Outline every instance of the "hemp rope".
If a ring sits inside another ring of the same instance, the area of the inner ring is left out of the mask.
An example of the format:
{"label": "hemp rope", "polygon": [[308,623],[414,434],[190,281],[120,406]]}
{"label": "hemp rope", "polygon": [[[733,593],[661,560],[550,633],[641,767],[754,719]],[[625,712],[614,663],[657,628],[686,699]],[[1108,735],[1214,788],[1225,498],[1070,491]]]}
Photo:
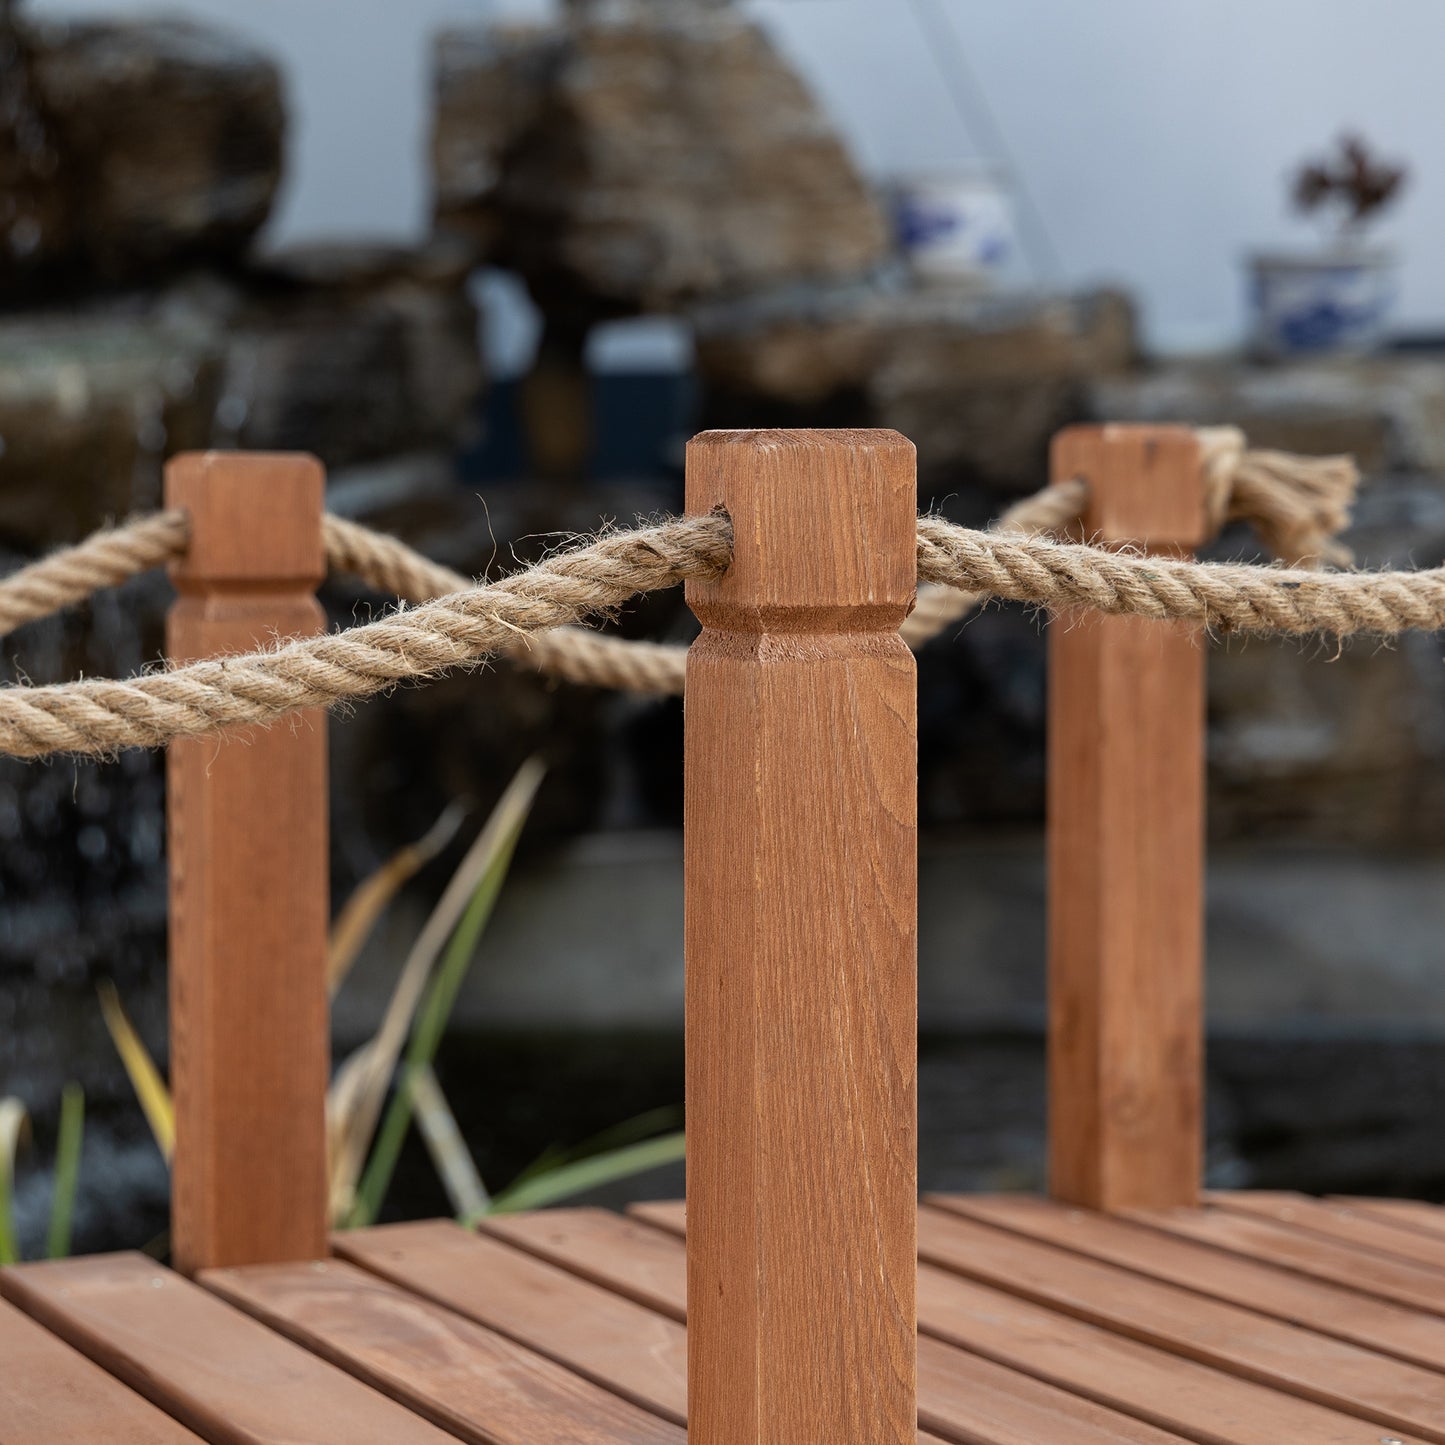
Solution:
{"label": "hemp rope", "polygon": [[[13,686],[0,690],[0,753],[31,758],[54,752],[103,753],[252,724],[265,724],[300,709],[346,702],[480,660],[537,633],[616,606],[635,594],[689,578],[720,576],[731,559],[731,526],[726,518],[711,514],[604,536],[512,575],[346,631],[296,640],[256,653],[206,660],[121,681],[85,680],[49,687]],[[1445,568],[1419,572],[1329,573],[1286,568],[1203,563],[1107,552],[1080,544],[973,531],[932,516],[918,522],[918,574],[921,580],[1052,609],[1080,607],[1110,614],[1185,620],[1232,632],[1383,634],[1445,628]]]}
{"label": "hemp rope", "polygon": [[[1244,434],[1234,427],[1199,429],[1204,454],[1206,509],[1214,530],[1231,520],[1249,520],[1276,557],[1293,565],[1323,560],[1343,566],[1350,556],[1333,538],[1346,526],[1359,474],[1348,457],[1306,458],[1283,453],[1246,451]],[[76,546],[56,552],[0,580],[0,635],[88,598],[92,593],[184,555],[189,539],[184,513],[165,512],[97,533]],[[501,650],[541,671],[570,682],[661,695],[680,695],[685,688],[685,647],[623,639],[569,626],[517,641]],[[398,540],[329,514],[323,519],[323,541],[330,569],[353,573],[375,588],[416,604],[474,587],[474,580],[428,559]],[[1036,534],[1066,530],[1081,520],[1087,501],[1087,486],[1076,480],[1051,485],[1011,507],[995,526],[998,531]],[[916,649],[963,619],[985,598],[925,582],[900,634]]]}

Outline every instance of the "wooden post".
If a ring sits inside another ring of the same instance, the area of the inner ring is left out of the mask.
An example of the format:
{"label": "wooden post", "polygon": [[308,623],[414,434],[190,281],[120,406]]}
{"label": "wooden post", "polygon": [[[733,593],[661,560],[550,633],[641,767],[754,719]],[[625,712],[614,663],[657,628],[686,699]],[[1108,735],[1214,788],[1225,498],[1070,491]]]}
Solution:
{"label": "wooden post", "polygon": [[[328,911],[325,715],[308,712],[265,729],[175,742],[168,752],[171,1073],[177,1132],[173,1172],[172,1245],[177,1266],[185,1270],[325,1256],[327,1247],[325,1105],[329,1060],[326,958]],[[171,568],[179,597],[167,617],[167,650],[177,662],[254,648],[279,638],[317,633],[325,623],[313,591],[324,574],[321,528],[324,471],[309,455],[204,453],[179,456],[165,470],[166,505],[189,512],[192,533],[188,554]]]}
{"label": "wooden post", "polygon": [[[1065,615],[1051,625],[1048,770],[1049,846],[1049,1083],[1050,1189],[1056,1199],[1103,1210],[1179,1206],[1197,1203],[1202,1157],[1202,1027],[1205,648],[1198,627],[1126,617]],[[1109,426],[1069,428],[1054,439],[1052,478],[1084,477],[1090,487],[1084,534],[1111,543],[1132,542],[1169,555],[1184,554],[1207,535],[1199,444],[1192,430],[1179,427]]]}
{"label": "wooden post", "polygon": [[902,1445],[915,1440],[916,1114],[916,749],[914,660],[897,634],[915,586],[915,449],[890,431],[705,432],[688,446],[687,500],[693,514],[725,506],[735,526],[735,558],[722,581],[688,583],[688,600],[705,627],[687,661],[685,805],[689,1431],[691,1445]]}

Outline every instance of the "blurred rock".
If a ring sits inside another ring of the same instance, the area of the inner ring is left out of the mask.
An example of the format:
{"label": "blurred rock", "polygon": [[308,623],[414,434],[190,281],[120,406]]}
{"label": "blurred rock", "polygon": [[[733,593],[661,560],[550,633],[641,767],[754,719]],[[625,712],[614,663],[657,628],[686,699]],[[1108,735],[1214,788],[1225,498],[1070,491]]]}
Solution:
{"label": "blurred rock", "polygon": [[449,31],[437,40],[437,109],[433,139],[437,226],[470,238],[482,257],[523,273],[545,310],[561,309],[597,316],[673,309],[701,298],[738,294],[803,278],[839,278],[865,273],[883,259],[888,247],[887,223],[836,133],[801,80],[760,29],[731,6],[615,0],[605,5],[573,5],[557,29]]}
{"label": "blurred rock", "polygon": [[330,247],[287,253],[258,268],[224,277],[198,272],[159,292],[103,298],[83,307],[36,310],[0,318],[0,540],[31,550],[76,540],[106,520],[158,504],[163,458],[178,451],[209,446],[309,450],[334,467],[426,448],[454,451],[472,435],[484,383],[476,340],[477,321],[462,269],[445,249],[413,252],[367,247]]}
{"label": "blurred rock", "polygon": [[914,439],[919,451],[920,491],[925,495],[974,483],[998,494],[1033,491],[1045,477],[1049,439],[1060,426],[1085,418],[1091,379],[1125,371],[1135,363],[1137,346],[1132,308],[1122,294],[1105,291],[1073,297],[983,297],[856,286],[787,291],[698,312],[697,355],[708,425],[820,424],[894,427]]}
{"label": "blurred rock", "polygon": [[224,341],[215,317],[187,304],[159,305],[148,301],[101,305],[84,311],[57,310],[0,317],[0,538],[13,547],[35,549],[77,540],[105,521],[158,503],[162,460],[169,452],[208,445],[220,385]]}
{"label": "blurred rock", "polygon": [[268,216],[281,175],[284,116],[279,69],[272,60],[230,32],[178,19],[143,18],[35,24],[25,27],[6,49],[5,72],[18,83],[17,97],[0,111],[0,158],[10,151],[44,187],[44,204],[30,198],[5,220],[9,245],[0,257],[0,279],[11,282],[41,266],[111,281],[139,276],[176,261],[238,257]]}
{"label": "blurred rock", "polygon": [[501,246],[502,214],[498,196],[509,151],[540,121],[547,92],[561,63],[565,42],[561,31],[551,26],[495,24],[480,30],[460,29],[441,32],[434,44],[435,115],[430,143],[435,214],[442,230],[466,238],[484,257],[494,254]]}
{"label": "blurred rock", "polygon": [[1197,424],[1233,424],[1243,427],[1254,445],[1317,454],[1351,452],[1366,472],[1393,470],[1445,473],[1445,361],[1426,357],[1384,356],[1259,367],[1230,361],[1168,363],[1138,375],[1103,378],[1091,387],[1091,414],[1117,421],[1173,421]]}
{"label": "blurred rock", "polygon": [[29,34],[8,5],[0,13],[0,288],[28,278],[50,259],[64,251],[69,243],[70,215],[57,173],[58,161],[53,124],[35,77],[35,57]]}
{"label": "blurred rock", "polygon": [[[1369,637],[1346,642],[1237,639],[1211,649],[1209,676],[1209,746],[1212,832],[1218,837],[1288,837],[1386,847],[1445,846],[1445,674],[1437,635],[1408,634],[1385,645]],[[1437,477],[1395,474],[1366,482],[1356,507],[1355,525],[1346,536],[1360,567],[1435,567],[1445,562],[1445,487]],[[1219,550],[1238,557],[1243,551],[1236,538]]]}
{"label": "blurred rock", "polygon": [[432,446],[454,449],[473,436],[485,383],[478,344],[478,316],[465,288],[469,265],[453,248],[438,244],[421,251],[361,245],[303,247],[277,255],[247,274],[244,289],[230,306],[223,391],[215,426],[217,444],[262,450],[307,450],[334,467]]}

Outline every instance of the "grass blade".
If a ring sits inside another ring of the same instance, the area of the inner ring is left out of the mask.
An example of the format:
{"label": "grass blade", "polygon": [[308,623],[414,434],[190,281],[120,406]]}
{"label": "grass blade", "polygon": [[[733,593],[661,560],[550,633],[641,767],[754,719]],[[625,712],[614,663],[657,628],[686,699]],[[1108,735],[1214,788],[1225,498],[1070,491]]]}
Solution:
{"label": "grass blade", "polygon": [[125,1012],[114,985],[104,980],[97,987],[102,1014],[108,1031],[129,1078],[159,1149],[169,1165],[174,1150],[175,1122],[173,1103],[166,1084],[139,1035]]}
{"label": "grass blade", "polygon": [[53,1198],[47,1238],[47,1256],[53,1260],[68,1257],[71,1248],[72,1228],[84,1129],[85,1104],[83,1087],[77,1083],[70,1083],[63,1089],[56,1149]]}
{"label": "grass blade", "polygon": [[682,1125],[683,1111],[681,1105],[668,1105],[652,1109],[610,1127],[572,1147],[564,1149],[553,1143],[514,1177],[507,1190],[512,1191],[533,1178],[550,1172],[560,1166],[648,1139]]}
{"label": "grass blade", "polygon": [[19,1263],[19,1256],[14,1215],[14,1186],[16,1157],[29,1132],[29,1119],[25,1106],[15,1097],[0,1098],[0,1265]]}
{"label": "grass blade", "polygon": [[422,838],[401,848],[355,888],[339,912],[331,930],[328,954],[328,990],[333,996],[345,979],[379,918],[401,887],[451,842],[467,815],[466,805],[455,803],[446,808]]}
{"label": "grass blade", "polygon": [[425,1066],[410,1074],[410,1087],[417,1124],[434,1166],[446,1190],[454,1214],[461,1218],[471,1218],[486,1212],[490,1204],[490,1197],[432,1067]]}
{"label": "grass blade", "polygon": [[494,1195],[489,1213],[505,1213],[545,1207],[592,1188],[637,1174],[685,1158],[685,1135],[680,1131],[564,1164]]}
{"label": "grass blade", "polygon": [[[424,1000],[433,994],[433,976],[455,978],[452,997],[494,905],[523,824],[546,768],[538,758],[530,759],[519,768],[450,882],[407,957],[377,1035],[363,1048],[367,1057],[346,1114],[337,1109],[336,1171],[332,1181],[332,1218],[355,1224],[374,1220],[410,1121],[410,1090],[398,1089],[392,1101],[401,1100],[399,1116],[389,1116],[385,1146],[377,1129],[392,1076],[410,1035],[415,1037]],[[363,1203],[359,1182],[365,1166],[367,1197]],[[421,1062],[431,1063],[435,1043],[428,1054],[416,1053]]]}

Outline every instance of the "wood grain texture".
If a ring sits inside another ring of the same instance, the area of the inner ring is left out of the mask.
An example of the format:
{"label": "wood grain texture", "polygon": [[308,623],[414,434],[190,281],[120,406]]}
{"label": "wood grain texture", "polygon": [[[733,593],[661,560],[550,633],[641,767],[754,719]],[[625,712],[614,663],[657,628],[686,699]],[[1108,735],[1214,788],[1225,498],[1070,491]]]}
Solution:
{"label": "wood grain texture", "polygon": [[1353,1290],[1445,1317],[1445,1282],[1437,1268],[1371,1252],[1264,1217],[1218,1209],[1180,1209],[1163,1211],[1140,1211],[1130,1216],[1145,1225],[1196,1240],[1275,1266],[1346,1286]]}
{"label": "wood grain texture", "polygon": [[[918,1341],[919,1397],[920,1445],[932,1445],[938,1437],[987,1445],[1101,1445],[1107,1441],[1144,1445],[1166,1445],[1178,1438],[924,1336]],[[510,1234],[548,1252],[557,1264],[589,1278],[601,1278],[617,1291],[644,1294],[656,1303],[651,1306],[674,1319],[685,1318],[685,1273],[680,1212],[660,1213],[670,1228],[641,1226],[599,1210],[552,1211],[505,1221],[527,1226]],[[566,1216],[553,1224],[554,1213]]]}
{"label": "wood grain texture", "polygon": [[1331,1196],[1328,1202],[1401,1227],[1413,1229],[1438,1237],[1445,1234],[1445,1206],[1412,1199],[1372,1199],[1355,1196]]}
{"label": "wood grain texture", "polygon": [[[1049,628],[1048,858],[1049,874],[1049,1191],[1060,1200],[1106,1210],[1187,1205],[1198,1197],[1202,1152],[1202,1034],[1204,767],[1204,651],[1195,625],[1066,613]],[[1054,438],[1053,480],[1084,477],[1090,486],[1085,535],[1179,554],[1204,538],[1204,495],[1198,442],[1189,428],[1073,427]]]}
{"label": "wood grain texture", "polygon": [[686,1432],[499,1334],[342,1261],[257,1266],[205,1272],[204,1283],[286,1335],[474,1445],[684,1445]]}
{"label": "wood grain texture", "polygon": [[1312,1330],[1436,1370],[1445,1370],[1445,1320],[1398,1304],[1363,1296],[1345,1287],[1235,1255],[1126,1220],[1023,1195],[933,1196],[929,1204],[1037,1239],[1290,1322],[1306,1325]]}
{"label": "wood grain texture", "polygon": [[685,818],[690,1355],[691,1445],[901,1445],[915,1437],[914,1229],[916,1186],[916,744],[914,660],[896,632],[915,591],[913,446],[892,432],[706,432],[688,446],[688,511],[727,508],[735,531],[734,563],[721,581],[688,583],[687,598],[705,628],[688,657]]}
{"label": "wood grain texture", "polygon": [[646,1224],[635,1222],[608,1210],[583,1207],[489,1216],[477,1224],[480,1231],[680,1321],[685,1319],[686,1295],[685,1255],[675,1239]]}
{"label": "wood grain texture", "polygon": [[1387,1429],[1404,1428],[1430,1440],[1445,1441],[1445,1375],[1268,1317],[1243,1306],[1219,1301],[972,1220],[926,1209],[919,1220],[920,1259],[1146,1343],[1376,1423]]}
{"label": "wood grain texture", "polygon": [[[919,1316],[928,1334],[1184,1437],[1211,1445],[1278,1445],[1282,1441],[1327,1445],[1373,1445],[1384,1431],[1361,1420],[1061,1314],[1008,1293],[923,1264],[919,1270]],[[1419,1437],[1395,1430],[1403,1445],[1414,1445]]]}
{"label": "wood grain texture", "polygon": [[451,1309],[562,1365],[609,1390],[680,1425],[686,1425],[686,1332],[679,1322],[497,1240],[480,1237],[447,1220],[387,1226],[337,1235],[334,1246],[344,1258],[400,1287]]}
{"label": "wood grain texture", "polygon": [[1445,1238],[1402,1228],[1349,1206],[1287,1192],[1243,1191],[1212,1193],[1208,1201],[1218,1208],[1270,1219],[1356,1247],[1361,1250],[1445,1270]]}
{"label": "wood grain texture", "polygon": [[136,1253],[17,1266],[0,1274],[0,1290],[44,1326],[216,1445],[446,1445],[452,1437],[171,1271]]}
{"label": "wood grain texture", "polygon": [[105,1441],[107,1445],[200,1445],[199,1438],[14,1307],[0,1304],[0,1445],[55,1445],[59,1442]]}
{"label": "wood grain texture", "polygon": [[[175,742],[168,754],[171,1072],[176,1111],[172,1228],[175,1260],[184,1271],[235,1263],[320,1257],[326,1252],[325,1099],[329,1070],[325,969],[328,910],[325,714],[310,712],[270,728]],[[319,633],[325,620],[313,593],[325,569],[320,530],[324,481],[320,464],[306,456],[204,453],[179,456],[166,467],[166,502],[189,513],[193,536],[187,556],[171,568],[179,596],[167,620],[167,654],[176,662],[251,649],[279,638]]]}

